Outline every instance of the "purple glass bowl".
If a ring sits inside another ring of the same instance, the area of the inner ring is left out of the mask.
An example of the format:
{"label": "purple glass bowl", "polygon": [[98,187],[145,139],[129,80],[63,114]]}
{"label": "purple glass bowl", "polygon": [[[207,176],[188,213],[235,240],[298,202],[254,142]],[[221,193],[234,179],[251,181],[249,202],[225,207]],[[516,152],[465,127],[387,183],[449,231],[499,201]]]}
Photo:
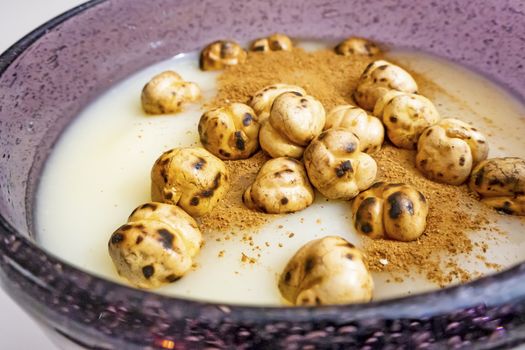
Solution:
{"label": "purple glass bowl", "polygon": [[112,85],[135,71],[180,52],[195,50],[216,39],[232,37],[242,42],[277,30],[296,37],[336,39],[351,35],[369,37],[390,45],[415,48],[447,58],[481,72],[521,97],[525,96],[525,4],[517,0],[442,1],[382,0],[354,1],[333,0],[303,1],[153,0],[93,0],[47,23],[17,43],[0,57],[0,278],[3,287],[24,309],[48,328],[84,347],[94,349],[286,348],[295,349],[328,348],[451,348],[455,347],[504,348],[525,342],[525,263],[500,273],[461,286],[405,298],[354,306],[306,308],[260,308],[195,302],[162,296],[129,288],[89,275],[46,253],[35,242],[33,223],[34,196],[42,168],[60,133],[85,106]]}

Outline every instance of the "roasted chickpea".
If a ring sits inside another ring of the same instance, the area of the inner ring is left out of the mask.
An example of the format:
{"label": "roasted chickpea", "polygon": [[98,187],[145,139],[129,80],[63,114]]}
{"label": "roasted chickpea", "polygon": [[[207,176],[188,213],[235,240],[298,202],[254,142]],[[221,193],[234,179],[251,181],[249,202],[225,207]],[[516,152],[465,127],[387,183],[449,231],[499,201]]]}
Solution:
{"label": "roasted chickpea", "polygon": [[295,159],[284,157],[271,159],[262,166],[254,182],[245,192],[243,196],[243,201],[247,207],[268,213],[289,213],[301,210],[309,206],[314,201],[314,193],[307,176],[306,172],[302,163]]}
{"label": "roasted chickpea", "polygon": [[384,129],[383,125],[379,119],[370,115],[364,109],[350,105],[341,105],[333,108],[327,115],[324,130],[340,127],[348,130],[354,133],[359,138],[360,142],[361,151],[370,154],[372,154],[380,150],[384,139]]}
{"label": "roasted chickpea", "polygon": [[176,148],[162,154],[155,163],[151,173],[152,183],[151,192],[153,201],[163,202],[179,206],[192,216],[201,216],[211,211],[224,196],[229,188],[228,181],[228,173],[224,163],[203,148]]}
{"label": "roasted chickpea", "polygon": [[426,128],[432,126],[440,120],[439,113],[431,101],[420,95],[393,91],[388,92],[379,99],[374,110],[374,114],[378,116],[383,122],[387,131],[387,134],[392,143],[398,147],[406,149],[415,149],[420,136]]}
{"label": "roasted chickpea", "polygon": [[283,34],[276,33],[267,37],[258,39],[254,41],[251,45],[250,50],[253,51],[263,52],[274,51],[291,51],[293,47],[293,43],[289,37]]}
{"label": "roasted chickpea", "polygon": [[304,153],[304,161],[309,178],[314,187],[318,189],[324,196],[330,199],[340,199],[349,200],[358,195],[358,193],[370,187],[373,183],[375,179],[377,171],[377,165],[374,159],[367,154],[360,151],[359,139],[351,132],[345,129],[340,128],[336,128],[325,131],[312,141]]}
{"label": "roasted chickpea", "polygon": [[165,71],[153,77],[144,87],[142,91],[141,98],[142,106],[144,111],[149,114],[163,114],[174,113],[180,111],[185,103],[194,102],[201,98],[201,90],[197,84],[190,82],[184,81],[180,75],[173,71]]}
{"label": "roasted chickpea", "polygon": [[468,124],[456,119],[447,118],[442,120],[435,125],[425,130],[422,134],[419,140],[416,158],[416,167],[428,178],[435,181],[455,185],[459,185],[465,182],[468,178],[474,165],[487,158],[488,152],[488,144],[484,135],[476,129],[472,127]]}
{"label": "roasted chickpea", "polygon": [[201,233],[194,219],[177,206],[152,202],[143,205],[134,210],[127,222],[113,233],[108,244],[109,253],[119,274],[135,286],[142,288],[155,288],[178,280],[191,269],[193,259],[199,251],[202,244],[202,238]]}
{"label": "roasted chickpea", "polygon": [[373,289],[373,280],[363,260],[362,253],[353,245],[342,238],[333,236],[329,236],[321,239],[314,240],[301,247],[288,263],[281,275],[279,282],[279,288],[283,298],[296,305],[323,305],[357,303],[371,301]]}
{"label": "roasted chickpea", "polygon": [[358,37],[351,37],[339,43],[334,49],[337,54],[345,56],[359,55],[372,57],[381,53],[381,49],[374,43],[366,39]]}
{"label": "roasted chickpea", "polygon": [[428,205],[425,196],[412,186],[404,184],[389,184],[382,182],[374,184],[369,190],[362,193],[354,199],[352,206],[353,219],[356,229],[361,233],[373,238],[377,238],[388,237],[395,240],[404,241],[411,241],[419,238],[426,228],[426,220],[428,213]]}
{"label": "roasted chickpea", "polygon": [[325,123],[325,111],[321,103],[313,97],[308,95],[304,96],[292,92],[279,95],[274,101],[272,105],[269,118],[262,124],[259,136],[259,141],[262,149],[273,158],[284,157],[300,158],[302,156],[304,149],[310,142],[314,138],[321,132]]}
{"label": "roasted chickpea", "polygon": [[233,160],[249,158],[252,154],[256,152],[259,146],[258,138],[260,126],[256,115],[252,108],[244,104],[238,103],[233,103],[227,106],[213,109],[204,113],[201,118],[198,127],[201,142],[206,149],[216,156],[222,159],[229,159]]}
{"label": "roasted chickpea", "polygon": [[368,111],[372,111],[378,99],[382,97],[388,91],[393,90],[410,93],[417,93],[418,87],[415,81],[410,74],[400,67],[384,60],[377,60],[368,65],[359,80],[358,85],[353,95],[354,99],[360,107]]}
{"label": "roasted chickpea", "polygon": [[282,94],[286,92],[292,92],[300,96],[305,96],[306,94],[305,90],[298,86],[286,84],[276,84],[272,85],[269,85],[258,91],[251,97],[249,104],[253,108],[259,119],[260,124],[269,117],[271,108],[275,99]]}
{"label": "roasted chickpea", "polygon": [[205,71],[210,70],[220,70],[226,67],[244,63],[246,59],[247,55],[246,51],[236,42],[227,40],[220,40],[212,43],[202,50],[200,58],[200,68]]}
{"label": "roasted chickpea", "polygon": [[483,161],[476,166],[472,172],[469,184],[470,188],[482,197],[481,201],[485,204],[495,209],[500,212],[511,215],[525,215],[525,160],[520,158],[512,157],[494,158]]}

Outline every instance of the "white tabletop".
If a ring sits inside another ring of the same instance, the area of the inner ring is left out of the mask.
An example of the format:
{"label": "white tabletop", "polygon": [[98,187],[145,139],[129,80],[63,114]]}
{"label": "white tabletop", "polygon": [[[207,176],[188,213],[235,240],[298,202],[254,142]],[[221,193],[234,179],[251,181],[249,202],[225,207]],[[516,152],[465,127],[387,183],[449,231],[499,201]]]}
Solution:
{"label": "white tabletop", "polygon": [[[6,0],[0,2],[0,52],[5,51],[9,46],[41,24],[61,13],[84,2],[84,0]],[[0,349],[24,350],[28,349],[53,350],[57,349],[47,338],[34,321],[27,316],[18,305],[16,305],[0,288]]]}

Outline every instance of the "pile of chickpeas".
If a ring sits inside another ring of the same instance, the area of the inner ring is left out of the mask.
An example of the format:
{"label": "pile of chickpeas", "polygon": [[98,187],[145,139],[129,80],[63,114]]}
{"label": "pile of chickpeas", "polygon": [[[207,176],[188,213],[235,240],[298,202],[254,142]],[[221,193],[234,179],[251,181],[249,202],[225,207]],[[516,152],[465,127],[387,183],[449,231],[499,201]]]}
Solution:
{"label": "pile of chickpeas", "polygon": [[[356,105],[340,105],[327,112],[321,103],[301,87],[282,83],[268,86],[254,93],[247,104],[235,102],[205,112],[199,121],[198,130],[202,147],[176,148],[162,154],[152,167],[151,202],[138,207],[130,216],[127,223],[115,231],[109,240],[109,252],[120,275],[140,288],[154,288],[176,281],[191,269],[192,263],[204,240],[194,218],[210,212],[229,190],[229,175],[223,160],[247,159],[260,149],[272,158],[262,166],[253,183],[243,194],[243,203],[252,210],[277,214],[298,212],[314,202],[316,189],[328,199],[353,200],[351,210],[357,231],[372,238],[385,238],[402,241],[414,241],[424,232],[429,208],[426,197],[412,185],[376,182],[377,165],[372,155],[380,150],[386,135],[392,144],[400,148],[417,150],[416,167],[430,180],[459,186],[469,180],[470,188],[481,196],[484,203],[506,214],[525,215],[525,160],[517,158],[487,158],[489,148],[486,137],[479,130],[458,119],[442,119],[431,101],[418,93],[418,85],[411,75],[400,67],[384,60],[375,60],[363,71],[353,95]],[[340,304],[371,301],[373,282],[360,251],[342,237],[328,236],[307,243],[291,259],[283,271],[278,286],[284,298],[294,305]],[[142,90],[142,107],[147,114],[177,113],[185,104],[198,101],[202,95],[197,84],[185,81],[177,72],[167,71],[154,77]],[[217,70],[244,63],[248,53],[236,42],[222,40],[210,44],[201,52],[200,63],[201,70]],[[352,37],[335,46],[336,53],[345,56],[364,55],[372,58],[382,52],[377,45],[365,39]],[[249,50],[263,54],[272,51],[293,50],[293,42],[284,34],[275,34],[254,41]]]}

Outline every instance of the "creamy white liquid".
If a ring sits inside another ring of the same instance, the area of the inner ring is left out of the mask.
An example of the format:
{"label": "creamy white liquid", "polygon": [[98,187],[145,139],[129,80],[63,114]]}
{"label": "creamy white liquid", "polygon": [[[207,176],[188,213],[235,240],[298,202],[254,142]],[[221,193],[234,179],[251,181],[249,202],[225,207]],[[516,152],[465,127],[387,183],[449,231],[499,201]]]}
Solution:
{"label": "creamy white liquid", "polygon": [[[174,147],[199,145],[197,123],[203,111],[199,105],[188,106],[183,113],[163,116],[148,116],[143,113],[140,103],[140,93],[143,86],[153,75],[168,69],[176,70],[184,79],[198,83],[204,92],[205,100],[214,97],[216,73],[199,71],[197,55],[181,55],[143,70],[117,85],[91,104],[64,133],[46,166],[37,198],[37,221],[38,239],[45,249],[76,266],[97,275],[126,284],[117,274],[107,251],[107,242],[112,232],[125,222],[131,211],[137,206],[150,200],[150,169],[156,158],[163,152]],[[360,240],[353,227],[348,203],[337,201],[328,202],[318,194],[316,202],[306,210],[276,219],[252,234],[254,246],[242,240],[242,234],[228,235],[231,239],[218,241],[226,233],[216,233],[205,237],[206,242],[197,259],[198,267],[177,282],[156,291],[160,293],[194,299],[241,304],[266,305],[282,305],[277,285],[278,276],[291,256],[306,242],[327,235],[340,235],[359,246]],[[471,122],[487,132],[491,148],[490,156],[525,156],[525,108],[518,101],[489,81],[462,68],[431,56],[410,52],[393,52],[390,56],[406,66],[432,80],[446,90],[448,94],[429,94],[443,117],[456,117]],[[523,222],[511,216],[501,216],[500,227],[510,233],[489,241],[488,260],[508,266],[525,259],[525,239]],[[387,274],[374,274],[376,300],[417,293],[438,287],[417,276],[398,283],[386,283]],[[487,273],[492,272],[472,258],[458,256],[458,264],[467,269]],[[495,233],[477,232],[472,234],[473,239],[482,241]],[[243,253],[258,260],[253,264],[240,262]],[[311,49],[320,45],[306,45]]]}

